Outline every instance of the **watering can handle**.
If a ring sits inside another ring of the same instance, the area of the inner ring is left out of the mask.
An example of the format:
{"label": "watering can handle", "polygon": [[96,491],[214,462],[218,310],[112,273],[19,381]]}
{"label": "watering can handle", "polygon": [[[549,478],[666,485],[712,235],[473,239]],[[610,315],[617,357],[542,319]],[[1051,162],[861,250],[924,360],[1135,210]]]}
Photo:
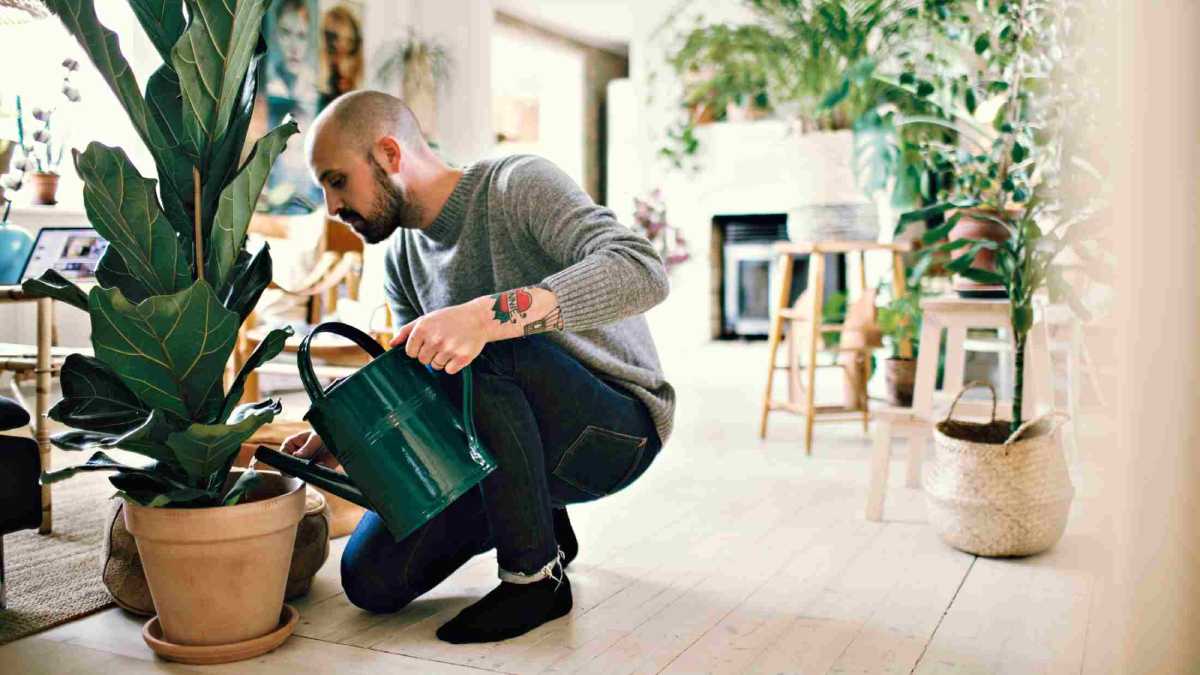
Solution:
{"label": "watering can handle", "polygon": [[[373,359],[385,353],[385,349],[367,334],[351,325],[339,322],[326,322],[319,325],[305,337],[299,348],[297,358],[301,380],[311,400],[316,402],[326,395],[312,367],[310,352],[310,342],[318,333],[332,333],[351,340],[370,354]],[[462,370],[463,384],[463,427],[473,444],[479,445],[478,437],[473,420],[473,392],[471,368],[468,366]]]}
{"label": "watering can handle", "polygon": [[372,358],[376,358],[384,353],[384,348],[366,333],[350,325],[339,322],[326,322],[319,325],[304,338],[298,350],[297,359],[301,380],[311,400],[315,402],[324,397],[325,393],[312,367],[310,352],[310,343],[315,336],[321,333],[331,333],[347,338],[369,353]]}

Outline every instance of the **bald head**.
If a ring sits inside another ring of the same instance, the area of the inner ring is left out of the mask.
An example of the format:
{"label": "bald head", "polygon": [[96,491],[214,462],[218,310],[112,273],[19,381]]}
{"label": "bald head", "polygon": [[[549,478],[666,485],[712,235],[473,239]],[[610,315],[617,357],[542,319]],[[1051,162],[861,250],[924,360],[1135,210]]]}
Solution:
{"label": "bald head", "polygon": [[314,121],[307,139],[307,153],[311,163],[313,152],[319,142],[327,140],[362,153],[368,152],[375,143],[386,137],[394,137],[407,152],[420,152],[429,150],[418,121],[408,106],[399,98],[379,91],[363,90],[348,93],[338,97],[324,108]]}
{"label": "bald head", "polygon": [[453,179],[453,173],[429,147],[413,112],[398,98],[379,91],[356,91],[339,97],[329,104],[313,122],[306,140],[306,153],[313,176],[324,192],[326,210],[350,225],[369,243],[386,239],[397,227],[418,228],[424,223],[426,213],[435,213],[440,207],[446,179]]}

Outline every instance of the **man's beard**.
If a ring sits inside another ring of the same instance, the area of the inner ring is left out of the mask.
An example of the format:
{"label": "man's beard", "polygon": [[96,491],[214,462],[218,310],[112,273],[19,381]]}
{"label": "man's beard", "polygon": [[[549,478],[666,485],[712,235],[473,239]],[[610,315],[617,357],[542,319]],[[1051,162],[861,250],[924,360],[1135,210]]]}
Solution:
{"label": "man's beard", "polygon": [[393,183],[386,172],[373,156],[368,155],[377,191],[374,205],[369,214],[365,216],[349,208],[340,209],[337,216],[347,223],[369,244],[378,243],[388,238],[396,228],[417,229],[421,227],[422,215],[421,208],[408,200],[404,188]]}

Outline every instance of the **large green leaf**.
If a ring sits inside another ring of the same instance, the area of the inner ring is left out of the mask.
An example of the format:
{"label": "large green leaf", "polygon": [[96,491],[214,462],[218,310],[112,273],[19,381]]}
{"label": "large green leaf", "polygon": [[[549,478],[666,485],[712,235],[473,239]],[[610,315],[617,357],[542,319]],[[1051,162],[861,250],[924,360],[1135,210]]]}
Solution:
{"label": "large green leaf", "polygon": [[55,299],[85,311],[87,310],[87,296],[75,283],[67,279],[54,269],[47,269],[39,278],[26,280],[22,285],[22,289],[27,295],[35,297],[47,297]]}
{"label": "large green leaf", "polygon": [[164,61],[170,62],[171,49],[182,34],[186,26],[182,8],[182,0],[129,0],[129,3],[140,23]]}
{"label": "large green leaf", "polygon": [[190,23],[182,37],[172,50],[171,61],[180,79],[185,112],[184,124],[197,155],[203,157],[206,151],[230,126],[246,74],[259,41],[266,4],[265,0],[225,0],[221,2],[187,0]]}
{"label": "large green leaf", "polygon": [[217,420],[222,421],[228,418],[242,397],[246,378],[257,368],[277,356],[283,349],[288,338],[294,334],[291,327],[271,330],[250,355],[239,371],[225,398],[222,408]]}
{"label": "large green leaf", "polygon": [[79,354],[71,354],[64,361],[60,376],[63,398],[50,409],[49,418],[78,429],[114,433],[124,433],[142,424],[150,412],[113,371],[97,359]]}
{"label": "large green leaf", "polygon": [[152,459],[167,462],[173,461],[173,454],[165,443],[170,434],[186,428],[189,422],[175,414],[160,410],[154,410],[134,428],[124,433],[113,433],[93,431],[68,431],[57,434],[50,440],[58,447],[65,450],[94,450],[118,448],[146,456]]}
{"label": "large green leaf", "polygon": [[118,496],[148,507],[161,507],[170,505],[180,507],[201,507],[218,505],[217,500],[219,496],[208,491],[187,486],[167,478],[157,471],[121,472],[110,477],[110,482],[119,489]]}
{"label": "large green leaf", "polygon": [[155,296],[135,305],[129,302],[118,289],[94,288],[89,299],[89,309],[92,319],[92,340],[97,358],[115,370],[126,384],[149,406],[166,410],[191,419],[196,419],[214,387],[219,385],[225,363],[234,346],[238,324],[236,315],[222,307],[209,285],[202,280],[188,288],[171,295]]}
{"label": "large green leaf", "polygon": [[226,466],[230,457],[238,452],[242,443],[264,424],[269,423],[280,410],[279,403],[258,409],[233,424],[192,424],[184,431],[173,433],[168,437],[167,444],[174,453],[176,461],[192,479],[207,480],[216,472]]}
{"label": "large green leaf", "polygon": [[155,157],[160,182],[160,191],[164,212],[181,239],[183,246],[190,256],[194,233],[194,188],[193,167],[200,165],[194,150],[187,140],[183,122],[183,107],[178,76],[168,63],[160,67],[149,79],[146,90],[146,98],[153,118],[163,133],[169,150]]}
{"label": "large green leaf", "polygon": [[152,118],[149,107],[143,97],[135,76],[120,50],[118,36],[100,23],[95,11],[94,0],[46,0],[45,4],[59,17],[64,25],[76,38],[127,113],[134,128],[156,158],[168,149],[162,132]]}
{"label": "large green leaf", "polygon": [[119,254],[128,271],[154,295],[169,294],[186,287],[191,281],[188,259],[172,227],[156,202],[155,181],[141,177],[123,150],[92,142],[77,159],[77,169],[85,182],[84,199],[89,221]]}
{"label": "large green leaf", "polygon": [[96,278],[100,285],[107,288],[119,288],[127,299],[133,302],[141,302],[152,294],[150,289],[136,276],[130,271],[121,257],[117,248],[109,246],[101,258],[96,273]]}
{"label": "large green leaf", "polygon": [[84,464],[72,466],[52,472],[42,472],[40,479],[41,485],[48,485],[71,477],[82,472],[107,471],[140,472],[145,470],[138,467],[133,467],[119,463],[104,453],[97,451]]}
{"label": "large green leaf", "polygon": [[205,159],[202,190],[202,222],[206,236],[210,231],[223,189],[233,179],[241,163],[248,129],[253,116],[259,81],[267,48],[265,40],[261,38],[251,59],[229,126],[211,148]]}
{"label": "large green leaf", "polygon": [[239,326],[254,308],[263,291],[269,284],[272,278],[272,262],[268,245],[264,243],[258,251],[251,256],[243,251],[239,256],[239,261],[230,275],[231,281],[222,298],[222,305],[239,316]]}
{"label": "large green leaf", "polygon": [[213,285],[219,288],[223,287],[245,242],[247,229],[259,195],[275,160],[285,147],[288,139],[299,131],[296,121],[289,119],[258,140],[245,164],[230,184],[222,191],[211,234],[208,256],[206,260],[208,278]]}

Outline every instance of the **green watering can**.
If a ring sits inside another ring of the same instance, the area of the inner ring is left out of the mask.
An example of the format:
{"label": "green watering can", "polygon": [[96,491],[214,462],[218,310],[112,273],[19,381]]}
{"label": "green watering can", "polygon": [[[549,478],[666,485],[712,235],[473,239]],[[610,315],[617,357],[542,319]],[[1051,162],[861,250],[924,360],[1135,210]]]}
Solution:
{"label": "green watering can", "polygon": [[[402,540],[484,479],[495,467],[494,461],[480,443],[473,424],[472,379],[469,366],[463,370],[463,408],[461,418],[440,390],[431,371],[400,349],[386,350],[364,332],[341,322],[320,323],[303,341],[298,352],[299,373],[312,404],[305,417],[346,471],[346,475],[319,464],[260,446],[254,455],[257,459],[377,513],[397,541]],[[354,374],[323,389],[312,368],[309,343],[320,333],[332,333],[352,340],[374,358]]]}

